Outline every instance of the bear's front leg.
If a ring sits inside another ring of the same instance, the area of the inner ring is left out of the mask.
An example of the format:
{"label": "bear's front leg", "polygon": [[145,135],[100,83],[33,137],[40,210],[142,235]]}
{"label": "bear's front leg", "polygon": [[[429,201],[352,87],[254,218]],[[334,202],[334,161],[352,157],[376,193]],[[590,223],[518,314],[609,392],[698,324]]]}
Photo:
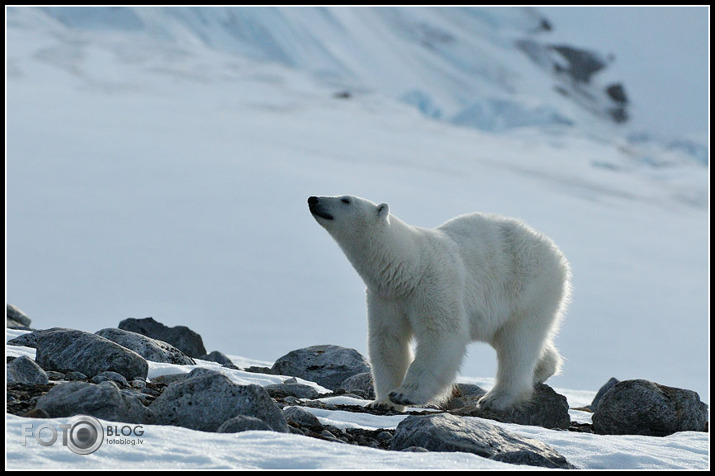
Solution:
{"label": "bear's front leg", "polygon": [[459,333],[451,334],[429,331],[419,335],[415,359],[410,366],[403,382],[399,387],[389,392],[389,399],[394,403],[403,405],[424,404],[446,395],[451,387],[461,364],[466,348],[467,342],[464,335]]}
{"label": "bear's front leg", "polygon": [[395,301],[382,299],[368,291],[367,301],[368,307],[368,352],[376,395],[376,399],[368,407],[404,411],[404,406],[391,402],[388,396],[389,392],[401,384],[412,358],[409,344],[411,337],[411,331],[406,318]]}

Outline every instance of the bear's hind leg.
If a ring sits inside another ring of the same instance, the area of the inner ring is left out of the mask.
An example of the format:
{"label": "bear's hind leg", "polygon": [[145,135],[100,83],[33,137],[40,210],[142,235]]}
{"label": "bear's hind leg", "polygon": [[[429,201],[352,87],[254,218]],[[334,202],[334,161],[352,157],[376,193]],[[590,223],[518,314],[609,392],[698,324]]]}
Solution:
{"label": "bear's hind leg", "polygon": [[534,321],[520,320],[508,324],[498,332],[492,344],[497,351],[498,365],[496,384],[479,402],[479,407],[492,408],[498,410],[503,410],[516,406],[529,400],[533,391],[535,371],[543,350],[546,330],[539,332],[538,326],[534,326]]}
{"label": "bear's hind leg", "polygon": [[536,367],[534,375],[534,383],[538,384],[543,383],[552,376],[560,372],[563,361],[563,359],[554,346],[552,342],[548,342],[542,353],[539,361]]}

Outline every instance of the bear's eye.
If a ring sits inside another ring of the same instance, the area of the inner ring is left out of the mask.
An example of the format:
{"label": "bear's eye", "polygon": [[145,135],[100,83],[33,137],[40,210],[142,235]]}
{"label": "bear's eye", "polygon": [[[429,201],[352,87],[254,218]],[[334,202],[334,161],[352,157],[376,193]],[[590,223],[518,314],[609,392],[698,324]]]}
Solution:
{"label": "bear's eye", "polygon": [[350,200],[347,198],[343,198],[342,197],[341,202],[349,205],[350,204]]}

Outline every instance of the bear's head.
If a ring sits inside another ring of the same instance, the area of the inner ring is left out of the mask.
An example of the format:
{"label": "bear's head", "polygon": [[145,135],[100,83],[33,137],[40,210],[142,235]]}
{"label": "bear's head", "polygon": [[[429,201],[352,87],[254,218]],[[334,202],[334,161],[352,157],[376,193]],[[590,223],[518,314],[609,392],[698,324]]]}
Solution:
{"label": "bear's head", "polygon": [[358,240],[368,234],[372,234],[382,226],[389,223],[389,204],[383,203],[378,205],[368,200],[353,196],[345,195],[332,197],[320,196],[322,197],[311,196],[308,200],[310,212],[319,224],[325,228],[339,243],[348,238],[352,240]]}

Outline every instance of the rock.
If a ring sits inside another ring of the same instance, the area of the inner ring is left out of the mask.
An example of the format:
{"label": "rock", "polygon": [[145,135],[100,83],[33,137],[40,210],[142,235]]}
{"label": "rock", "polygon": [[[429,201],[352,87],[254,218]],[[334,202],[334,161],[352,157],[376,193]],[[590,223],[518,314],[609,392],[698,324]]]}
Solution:
{"label": "rock", "polygon": [[466,418],[444,413],[431,415],[409,416],[398,425],[390,445],[390,449],[399,451],[414,447],[424,448],[430,451],[457,452],[468,452],[487,458],[493,458],[505,462],[552,468],[570,469],[574,468],[563,456],[547,445],[534,439],[518,436],[480,419]]}
{"label": "rock", "polygon": [[503,411],[488,408],[466,407],[449,412],[459,415],[469,415],[503,422],[539,426],[554,429],[568,429],[570,422],[569,409],[566,397],[556,393],[552,388],[544,384],[537,384],[531,400],[523,405]]}
{"label": "rock", "polygon": [[72,371],[65,373],[65,379],[70,381],[74,381],[87,380],[88,378],[86,375],[80,372],[75,371]]}
{"label": "rock", "polygon": [[185,326],[168,327],[165,325],[156,321],[151,316],[143,319],[128,318],[120,322],[118,326],[121,329],[138,333],[170,344],[182,351],[186,355],[193,358],[197,358],[207,353],[200,335]]}
{"label": "rock", "polygon": [[264,421],[254,417],[243,415],[239,415],[226,421],[218,427],[217,432],[220,433],[235,433],[252,430],[273,431]]}
{"label": "rock", "polygon": [[469,412],[474,409],[483,395],[487,393],[485,390],[478,386],[473,384],[458,383],[453,386],[452,393],[448,401],[442,406],[447,410],[454,410],[467,407]]}
{"label": "rock", "polygon": [[129,383],[127,381],[122,375],[112,371],[105,371],[98,374],[91,378],[92,383],[100,383],[106,381],[110,381],[116,383],[120,387],[129,387]]}
{"label": "rock", "polygon": [[46,411],[39,409],[36,408],[29,411],[23,415],[21,416],[28,418],[50,418],[49,414]]}
{"label": "rock", "polygon": [[175,374],[167,374],[155,377],[150,380],[156,384],[160,384],[169,385],[176,382],[185,380],[189,374],[181,373]]}
{"label": "rock", "polygon": [[607,391],[609,390],[620,381],[612,376],[598,391],[591,404],[585,408],[589,409],[593,412],[597,408],[598,404]]}
{"label": "rock", "polygon": [[151,361],[181,365],[196,365],[195,361],[186,355],[180,350],[168,343],[148,337],[138,333],[121,329],[111,328],[106,328],[95,333],[137,353],[146,359]]}
{"label": "rock", "polygon": [[592,418],[594,430],[597,434],[666,436],[681,431],[705,431],[708,415],[708,405],[702,402],[696,392],[689,390],[669,387],[645,380],[625,380],[617,383],[603,395],[595,410]]}
{"label": "rock", "polygon": [[376,397],[372,376],[370,372],[363,372],[349,377],[342,382],[337,390],[358,395],[366,399],[374,400]]}
{"label": "rock", "polygon": [[113,421],[129,423],[145,423],[149,412],[137,397],[128,392],[121,392],[113,382],[104,382],[99,385],[85,382],[68,382],[56,385],[47,393],[38,399],[36,408],[45,411],[51,418],[62,417],[68,417],[73,415],[82,414]]}
{"label": "rock", "polygon": [[7,304],[6,323],[6,328],[28,330],[30,329],[31,319],[23,312],[11,304]]}
{"label": "rock", "polygon": [[284,416],[289,423],[292,422],[302,426],[318,427],[322,426],[320,422],[317,417],[310,412],[304,409],[299,407],[292,406],[283,409]]}
{"label": "rock", "polygon": [[50,380],[65,380],[66,377],[64,373],[60,372],[54,371],[49,370],[45,372]]}
{"label": "rock", "polygon": [[274,364],[271,369],[274,374],[296,376],[316,383],[331,390],[336,390],[344,380],[356,374],[369,372],[370,368],[367,359],[354,349],[331,345],[317,345],[301,349],[295,350],[279,358]]}
{"label": "rock", "polygon": [[270,374],[268,375],[273,374],[273,373],[272,369],[268,367],[254,366],[250,366],[248,367],[243,369],[243,371],[248,372],[255,373]]}
{"label": "rock", "polygon": [[36,362],[44,369],[64,372],[73,371],[78,371],[90,377],[94,376],[104,371],[110,370],[118,373],[129,379],[140,377],[145,379],[148,372],[148,364],[140,355],[109,340],[97,335],[77,330],[55,328],[38,333],[36,345]]}
{"label": "rock", "polygon": [[263,421],[276,432],[289,432],[285,416],[263,388],[257,385],[239,385],[234,383],[223,374],[205,369],[196,369],[189,374],[185,380],[170,384],[150,406],[154,416],[154,423],[166,425],[180,426],[202,431],[216,431],[226,421],[239,415],[255,417]]}
{"label": "rock", "polygon": [[32,348],[36,348],[37,341],[40,335],[50,332],[55,332],[61,330],[68,331],[72,331],[75,329],[63,328],[58,328],[54,328],[43,330],[36,330],[32,332],[19,336],[8,341],[7,342],[8,345],[19,346],[23,346]]}
{"label": "rock", "polygon": [[6,384],[13,384],[38,385],[45,385],[49,383],[48,375],[45,372],[34,360],[26,356],[21,356],[7,364],[7,369]]}
{"label": "rock", "polygon": [[213,351],[210,353],[196,358],[203,360],[214,362],[218,363],[227,368],[235,369],[240,370],[226,355],[218,351]]}
{"label": "rock", "polygon": [[264,388],[272,398],[279,398],[284,399],[288,396],[298,398],[313,399],[318,398],[319,394],[316,389],[306,384],[292,383],[284,383],[278,384],[265,385]]}

